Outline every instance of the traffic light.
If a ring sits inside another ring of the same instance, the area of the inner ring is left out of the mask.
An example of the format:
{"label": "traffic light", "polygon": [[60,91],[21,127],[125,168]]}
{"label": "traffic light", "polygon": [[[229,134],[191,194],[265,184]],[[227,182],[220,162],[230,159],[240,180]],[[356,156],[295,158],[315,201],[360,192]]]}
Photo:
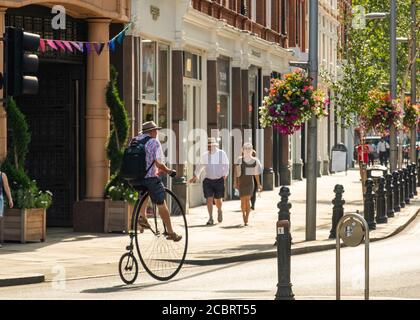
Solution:
{"label": "traffic light", "polygon": [[38,55],[31,53],[38,49],[40,42],[40,35],[24,32],[22,28],[6,27],[5,44],[5,81],[8,96],[35,95],[38,93],[38,78],[36,77],[38,70]]}

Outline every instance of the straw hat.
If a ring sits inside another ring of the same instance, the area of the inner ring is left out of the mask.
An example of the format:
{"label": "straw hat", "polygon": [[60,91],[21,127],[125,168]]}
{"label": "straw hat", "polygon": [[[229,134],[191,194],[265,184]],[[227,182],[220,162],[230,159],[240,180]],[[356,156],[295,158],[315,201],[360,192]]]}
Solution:
{"label": "straw hat", "polygon": [[149,121],[144,123],[143,122],[142,129],[141,133],[145,133],[154,130],[159,130],[163,128],[159,127],[158,127],[154,121]]}

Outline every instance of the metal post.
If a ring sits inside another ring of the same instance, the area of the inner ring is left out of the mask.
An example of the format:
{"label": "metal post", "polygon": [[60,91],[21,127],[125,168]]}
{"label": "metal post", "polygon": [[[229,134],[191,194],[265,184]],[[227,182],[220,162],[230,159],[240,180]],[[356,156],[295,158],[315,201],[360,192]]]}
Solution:
{"label": "metal post", "polygon": [[405,197],[404,202],[405,200],[405,204],[410,204],[410,193],[409,188],[410,182],[410,178],[407,167],[406,169],[405,167],[403,170],[403,173],[405,182],[404,193]]}
{"label": "metal post", "polygon": [[[316,240],[316,234],[317,184],[317,119],[314,114],[308,123],[308,144],[307,153],[306,176],[307,181],[306,190],[306,241]],[[309,58],[310,76],[313,80],[313,85],[314,89],[317,89],[318,83],[318,0],[310,0],[310,7],[309,30],[310,34],[309,43]]]}
{"label": "metal post", "polygon": [[277,225],[277,242],[276,240],[277,247],[278,277],[277,292],[275,298],[277,300],[294,300],[294,295],[292,291],[292,286],[290,277],[291,269],[291,242],[292,240],[290,230],[290,211],[291,205],[288,201],[290,194],[290,190],[286,187],[281,187],[280,192],[281,200],[278,204],[279,211]]}
{"label": "metal post", "polygon": [[[411,18],[412,22],[411,27],[412,47],[411,54],[411,60],[413,63],[411,73],[411,104],[414,105],[416,104],[416,58],[415,60],[416,54],[416,1],[412,0],[411,5]],[[416,133],[417,125],[415,125],[411,128],[410,145],[410,162],[416,163]]]}
{"label": "metal post", "polygon": [[[396,36],[396,25],[397,15],[396,0],[391,0],[391,8],[390,21],[391,25],[390,36],[390,62],[391,66],[390,79],[390,89],[391,99],[395,101],[397,94],[397,73]],[[394,171],[397,167],[397,132],[396,128],[393,124],[390,129],[390,172]]]}
{"label": "metal post", "polygon": [[334,239],[336,236],[336,230],[338,223],[343,216],[344,214],[344,209],[343,205],[345,204],[345,200],[342,199],[344,191],[344,187],[341,185],[337,184],[334,189],[335,197],[332,201],[333,206],[334,205],[333,209],[332,222],[332,227],[330,231],[329,239]]}
{"label": "metal post", "polygon": [[404,173],[402,169],[399,169],[398,171],[399,175],[400,187],[400,206],[401,208],[405,208],[405,182]]}
{"label": "metal post", "polygon": [[394,196],[394,210],[395,212],[399,212],[401,211],[400,200],[400,188],[399,175],[398,171],[395,171],[392,173],[393,177]]}
{"label": "metal post", "polygon": [[415,163],[412,163],[412,167],[413,179],[412,183],[413,187],[413,193],[415,196],[418,195],[417,188],[417,168]]}
{"label": "metal post", "polygon": [[392,174],[388,173],[389,174],[386,174],[386,183],[387,207],[387,218],[394,217],[395,210],[394,209],[394,193],[393,178]]}
{"label": "metal post", "polygon": [[364,196],[364,218],[367,222],[369,227],[369,230],[376,230],[375,215],[374,195],[373,188],[373,181],[370,177],[366,182],[366,192]]}
{"label": "metal post", "polygon": [[407,166],[407,174],[409,178],[409,197],[410,199],[414,198],[413,182],[413,178],[414,174],[413,173],[412,166],[413,165],[409,164]]}
{"label": "metal post", "polygon": [[376,193],[376,223],[378,224],[387,223],[388,221],[386,214],[387,212],[387,203],[385,185],[385,178],[383,177],[379,177],[379,185],[378,189]]}

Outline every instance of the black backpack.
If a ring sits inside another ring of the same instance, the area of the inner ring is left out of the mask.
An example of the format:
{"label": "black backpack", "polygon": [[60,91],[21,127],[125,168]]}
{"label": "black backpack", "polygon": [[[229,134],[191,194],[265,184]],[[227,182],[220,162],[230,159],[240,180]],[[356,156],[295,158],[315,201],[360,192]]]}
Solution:
{"label": "black backpack", "polygon": [[149,135],[141,140],[133,140],[127,148],[125,149],[122,162],[121,171],[121,177],[128,181],[136,180],[140,180],[144,179],[147,173],[153,165],[154,161],[147,169],[146,166],[146,151],[145,146],[151,138]]}

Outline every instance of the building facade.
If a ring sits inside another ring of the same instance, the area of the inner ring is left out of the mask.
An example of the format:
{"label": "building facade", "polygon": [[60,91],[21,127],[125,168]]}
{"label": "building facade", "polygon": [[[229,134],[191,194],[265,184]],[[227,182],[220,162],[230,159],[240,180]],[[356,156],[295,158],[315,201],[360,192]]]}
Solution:
{"label": "building facade", "polygon": [[[259,110],[265,93],[264,89],[269,87],[271,77],[290,72],[289,61],[294,58],[290,46],[305,47],[306,23],[305,19],[306,1],[276,0],[219,1],[197,0],[156,1],[148,0],[133,1],[132,11],[135,21],[135,27],[125,41],[124,70],[131,74],[132,83],[124,87],[125,99],[133,126],[133,134],[140,130],[142,121],[154,120],[161,126],[175,131],[175,137],[163,137],[162,141],[178,151],[170,157],[178,173],[177,179],[167,182],[185,202],[186,206],[198,206],[204,202],[200,183],[190,185],[186,183],[193,175],[194,165],[188,158],[188,153],[196,153],[194,146],[201,138],[189,135],[192,129],[204,129],[208,135],[219,139],[221,147],[230,155],[232,164],[243,142],[251,141],[264,165],[263,183],[266,190],[271,190],[276,185],[290,183],[290,145],[287,138],[274,133],[271,128],[259,130]],[[232,171],[227,182],[226,198],[232,198]],[[232,135],[239,135],[241,139],[240,145],[236,145]],[[165,76],[172,80],[165,82]]]}
{"label": "building facade", "polygon": [[[105,89],[109,79],[109,50],[106,46],[100,55],[94,54],[69,53],[47,49],[44,53],[39,52],[39,92],[37,96],[22,96],[17,99],[17,103],[26,117],[32,137],[27,160],[27,170],[30,177],[36,180],[41,190],[50,190],[53,194],[54,199],[52,207],[47,211],[47,226],[72,226],[77,223],[77,214],[95,209],[99,211],[103,208],[104,186],[109,178],[109,165],[104,148],[109,132],[109,114],[105,99]],[[40,34],[41,38],[77,41],[108,42],[113,28],[129,21],[130,13],[130,0],[107,0],[103,1],[85,0],[48,1],[42,0],[0,1],[0,31],[3,35],[6,26],[22,27],[25,31]],[[7,119],[4,108],[0,106],[0,159],[5,159],[7,152]],[[54,29],[51,22],[55,15],[52,11],[52,5],[62,5],[66,10],[66,29]],[[3,72],[3,42],[0,42],[0,72]]]}

